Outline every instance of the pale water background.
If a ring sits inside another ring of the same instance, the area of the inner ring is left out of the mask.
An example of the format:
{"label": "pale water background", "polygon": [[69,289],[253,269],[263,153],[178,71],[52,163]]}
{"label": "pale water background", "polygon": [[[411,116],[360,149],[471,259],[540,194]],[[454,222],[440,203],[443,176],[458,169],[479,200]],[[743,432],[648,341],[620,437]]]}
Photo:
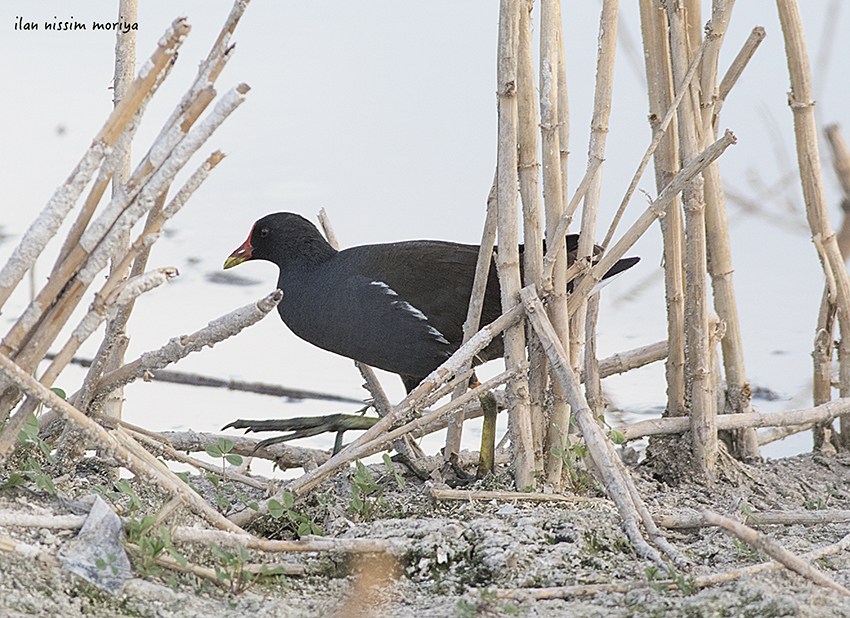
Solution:
{"label": "pale water background", "polygon": [[[324,206],[343,246],[423,238],[477,243],[496,159],[495,54],[498,19],[497,2],[288,2],[253,0],[235,34],[236,53],[216,85],[220,93],[243,81],[253,87],[246,100],[180,175],[182,180],[215,148],[228,155],[157,242],[148,266],[176,266],[181,275],[138,301],[130,325],[129,360],[273,290],[277,269],[269,263],[249,263],[231,271],[258,283],[241,287],[213,283],[209,277],[246,237],[254,220],[272,211],[294,211],[311,218]],[[727,190],[760,206],[758,214],[746,214],[738,204],[729,202],[736,287],[750,382],[780,393],[781,400],[753,402],[759,412],[811,406],[811,347],[824,278],[806,228],[798,179],[782,34],[772,1],[737,2],[721,59],[722,75],[754,25],[765,26],[767,37],[723,108],[720,127],[732,129],[739,141],[720,159]],[[92,32],[91,22],[116,21],[116,1],[30,1],[8,0],[0,4],[0,190],[1,264],[59,183],[65,179],[111,111],[114,33]],[[238,336],[172,366],[178,370],[362,397],[361,378],[351,362],[303,343],[273,315]],[[235,418],[273,418],[355,411],[358,406],[316,401],[290,402],[259,395],[140,382],[126,388],[125,419],[152,429],[214,431]],[[598,236],[601,240],[650,138],[636,2],[624,2]],[[173,18],[184,14],[193,28],[173,72],[152,102],[133,146],[136,163],[193,78],[231,8],[229,0],[141,1],[136,66],[141,65]],[[666,338],[660,232],[656,225],[630,252],[643,258],[639,266],[604,291],[598,333],[600,358]],[[850,124],[850,40],[829,34],[848,31],[850,9],[844,1],[802,2],[820,122]],[[592,102],[600,2],[565,3],[565,34],[571,114],[570,183],[575,187],[584,170]],[[605,380],[606,395],[632,420],[659,414],[666,398],[662,363]],[[25,306],[29,286],[24,282],[0,315],[0,329],[5,333]],[[824,177],[834,226],[838,226],[840,193],[824,147]],[[763,448],[773,458],[810,449],[809,433]],[[59,240],[37,264],[35,281],[40,288],[58,250]],[[85,22],[87,31],[45,32],[44,21]],[[84,372],[71,366],[56,383],[70,393],[78,387]],[[620,226],[621,232],[645,209],[645,198],[637,194]],[[405,393],[397,376],[382,374],[391,400],[398,401]],[[476,448],[480,425],[468,423],[463,447]],[[39,31],[14,31],[18,17],[39,23]],[[328,449],[333,438],[319,437],[295,443]],[[656,195],[651,167],[638,186]],[[94,336],[79,354],[91,358],[100,340]],[[423,443],[433,453],[443,442],[441,433]],[[497,373],[500,364],[494,361],[481,374]]]}

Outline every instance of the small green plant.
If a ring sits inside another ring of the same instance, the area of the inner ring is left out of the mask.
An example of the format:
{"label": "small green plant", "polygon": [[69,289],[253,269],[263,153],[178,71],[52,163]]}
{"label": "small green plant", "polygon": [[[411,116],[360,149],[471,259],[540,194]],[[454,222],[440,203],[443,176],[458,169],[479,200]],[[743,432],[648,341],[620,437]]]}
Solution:
{"label": "small green plant", "polygon": [[[569,434],[564,434],[559,427],[556,426],[560,436],[560,445],[553,445],[551,449],[551,454],[556,457],[561,459],[566,470],[569,484],[574,493],[583,493],[589,488],[591,481],[587,472],[579,466],[580,460],[587,455],[587,449],[585,445],[571,442]],[[573,418],[571,422],[575,422]]]}
{"label": "small green plant", "polygon": [[96,559],[96,565],[98,569],[102,570],[111,569],[112,575],[117,575],[119,569],[116,565],[117,558],[114,554],[108,553],[107,556],[107,560],[105,561],[101,558]]}
{"label": "small green plant", "polygon": [[598,418],[603,425],[608,428],[608,436],[614,444],[621,445],[625,443],[625,436],[620,432],[613,428],[605,419],[604,415],[600,414]]}
{"label": "small green plant", "polygon": [[222,476],[226,476],[226,462],[229,462],[231,465],[238,466],[242,464],[243,460],[241,456],[237,454],[231,453],[234,446],[233,441],[225,438],[219,438],[217,445],[208,446],[205,450],[208,455],[214,458],[222,458]]}
{"label": "small green plant", "polygon": [[231,594],[236,595],[240,594],[252,586],[255,580],[255,575],[243,568],[250,558],[248,551],[242,547],[237,547],[235,554],[229,551],[221,549],[216,543],[210,543],[210,547],[221,564],[215,566],[216,577],[219,581],[228,583]]}
{"label": "small green plant", "polygon": [[113,483],[115,492],[102,485],[95,485],[92,490],[104,499],[108,499],[114,504],[123,498],[128,498],[127,506],[122,510],[125,515],[134,513],[142,508],[142,502],[127,479],[120,479]]}
{"label": "small green plant", "polygon": [[732,539],[732,546],[735,552],[738,557],[749,562],[759,562],[761,558],[759,551],[751,546],[736,539]]}
{"label": "small green plant", "polygon": [[[30,481],[35,482],[38,489],[51,494],[55,494],[55,486],[50,476],[45,472],[37,459],[32,456],[27,456],[21,464],[18,471],[12,472],[9,479],[0,486],[0,488],[14,487]],[[22,447],[39,450],[47,463],[51,465],[56,463],[56,459],[51,452],[49,445],[38,436],[39,430],[37,416],[33,413],[27,418],[23,427],[17,436],[17,440]],[[52,388],[53,392],[65,399],[65,392],[58,388]]]}
{"label": "small green plant", "polygon": [[370,521],[374,515],[378,506],[388,506],[382,495],[383,490],[376,482],[365,465],[358,459],[356,463],[356,471],[350,482],[352,497],[350,501],[348,510],[356,514],[364,521]]}
{"label": "small green plant", "polygon": [[669,592],[669,586],[659,580],[659,568],[652,566],[645,566],[645,575],[649,585],[655,591],[660,594],[665,594]]}
{"label": "small green plant", "polygon": [[283,504],[274,499],[269,500],[268,506],[270,515],[276,519],[279,519],[285,515],[295,528],[297,534],[299,538],[310,534],[317,535],[323,535],[323,531],[313,521],[308,515],[293,510],[294,498],[290,492],[286,491],[282,493]]}
{"label": "small green plant", "polygon": [[389,472],[395,479],[399,490],[403,490],[405,485],[405,480],[398,472],[393,464],[391,457],[387,453],[383,453],[383,460]]}
{"label": "small green plant", "polygon": [[[670,574],[673,581],[681,592],[686,596],[692,596],[698,592],[694,576],[686,576],[670,568]],[[649,586],[654,590],[660,594],[670,594],[671,590],[669,583],[659,579],[659,568],[648,566],[645,569],[645,573]]]}
{"label": "small green plant", "polygon": [[489,590],[483,588],[479,590],[479,599],[471,601],[462,598],[458,601],[457,606],[458,614],[465,618],[472,618],[476,616],[497,615],[500,613],[509,614],[515,614],[519,611],[517,607],[506,603],[499,603],[496,590]]}
{"label": "small green plant", "polygon": [[818,497],[816,500],[809,498],[804,505],[807,510],[825,510],[831,497],[836,493],[834,488],[830,484],[826,483],[825,487],[827,495],[826,498]]}
{"label": "small green plant", "polygon": [[747,502],[743,502],[740,507],[742,512],[748,517],[748,521],[752,521],[754,525],[760,525],[760,518],[753,513],[752,508]]}

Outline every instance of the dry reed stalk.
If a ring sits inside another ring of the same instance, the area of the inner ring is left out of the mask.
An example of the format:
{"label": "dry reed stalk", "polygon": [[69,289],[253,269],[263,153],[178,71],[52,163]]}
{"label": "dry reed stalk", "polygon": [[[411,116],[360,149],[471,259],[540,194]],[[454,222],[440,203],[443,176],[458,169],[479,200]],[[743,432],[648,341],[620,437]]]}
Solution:
{"label": "dry reed stalk", "polygon": [[[557,100],[560,161],[561,190],[562,200],[566,200],[568,193],[568,163],[570,135],[570,127],[568,93],[566,77],[566,67],[563,36],[563,25],[560,0],[554,3],[555,14],[553,18],[556,38],[555,45],[557,52],[557,88],[558,96]],[[588,167],[593,167],[595,174],[596,165],[592,162]]]}
{"label": "dry reed stalk", "polygon": [[642,367],[648,364],[662,360],[667,357],[667,341],[659,342],[624,352],[615,354],[599,361],[599,368],[600,378],[604,378],[613,375],[626,372],[632,369]]}
{"label": "dry reed stalk", "polygon": [[[661,538],[651,519],[646,519],[649,513],[635,488],[627,470],[623,466],[608,439],[602,432],[586,400],[575,375],[571,370],[561,345],[545,313],[543,307],[532,286],[520,291],[527,316],[545,347],[553,373],[562,384],[591,458],[601,475],[603,484],[609,496],[616,504],[626,533],[638,554],[661,565],[663,560],[657,550],[648,544],[641,534],[639,527],[641,520],[650,535],[658,542]],[[686,559],[667,542],[658,544],[678,566],[687,564]]]}
{"label": "dry reed stalk", "polygon": [[[136,30],[123,31],[118,30],[115,51],[115,75],[113,91],[113,103],[117,106],[123,98],[133,77],[136,55]],[[125,326],[135,301],[130,300],[128,304],[111,314],[107,321],[105,339],[120,337],[120,345],[115,345],[105,370],[117,368],[122,364],[129,340],[125,335]],[[114,150],[121,151],[120,158],[112,174],[112,198],[116,197],[130,178],[131,170],[131,147],[134,131],[125,129],[117,141]],[[124,231],[117,243],[110,261],[110,276],[119,276],[123,278],[132,276],[127,267],[122,265],[122,256],[130,249],[130,229]],[[122,388],[113,393],[104,405],[103,412],[110,417],[121,418],[124,398]],[[119,0],[119,14],[128,22],[137,22],[137,0]],[[145,271],[145,263],[137,264],[131,274],[140,277]],[[159,198],[164,200],[165,192]],[[78,451],[77,455],[82,455],[82,451]]]}
{"label": "dry reed stalk", "polygon": [[[818,318],[812,356],[813,360],[813,406],[817,406],[831,401],[832,375],[832,364],[835,320],[837,308],[835,301],[834,287],[827,283],[823,293]],[[814,427],[813,434],[814,450],[821,450],[825,442],[829,444],[832,440],[832,418],[825,422]]]}
{"label": "dry reed stalk", "polygon": [[183,18],[174,21],[161,40],[157,49],[145,65],[122,101],[113,111],[104,126],[96,136],[79,163],[64,184],[57,189],[39,216],[30,227],[6,264],[0,271],[0,309],[14,289],[57,230],[107,153],[119,136],[147,93],[155,83],[157,76],[172,58],[190,30]]}
{"label": "dry reed stalk", "polygon": [[[684,232],[680,202],[677,195],[670,203],[665,215],[660,221],[664,247],[665,296],[667,315],[669,350],[666,368],[667,394],[668,399],[666,413],[670,416],[686,416],[685,399],[684,288]],[[640,9],[649,98],[650,122],[654,132],[658,130],[662,113],[671,108],[674,97],[674,89],[669,44],[667,17],[663,7],[652,0],[640,0]],[[678,136],[676,132],[665,132],[654,157],[655,173],[657,191],[661,192],[671,181],[679,170],[678,147]]]}
{"label": "dry reed stalk", "polygon": [[[161,553],[153,561],[158,565],[182,573],[189,573],[197,577],[207,579],[219,587],[229,591],[231,584],[221,579],[221,569],[217,567],[211,568],[198,565],[191,562],[182,562],[165,553]],[[241,572],[256,575],[268,574],[303,575],[306,570],[304,565],[293,563],[266,563],[262,564],[250,563],[240,565]],[[145,554],[136,544],[128,543],[124,546],[132,553],[140,559],[144,559]]]}
{"label": "dry reed stalk", "polygon": [[[200,471],[204,471],[222,475],[222,466],[205,462],[179,452],[171,445],[158,438],[151,438],[147,434],[151,432],[138,433],[129,428],[118,419],[104,415],[99,415],[98,421],[104,424],[115,423],[121,423],[122,429],[128,431],[132,438],[157,456],[189,465]],[[224,482],[232,480],[248,486],[267,491],[269,487],[269,481],[264,482],[231,470],[223,474]],[[231,451],[232,453],[236,453],[235,449]]]}
{"label": "dry reed stalk", "polygon": [[850,590],[839,584],[824,574],[807,561],[789,551],[776,541],[761,534],[749,527],[705,509],[702,514],[707,521],[731,532],[739,539],[766,553],[789,569],[794,571],[819,585],[833,589],[845,596],[850,597]]}
{"label": "dry reed stalk", "polygon": [[590,296],[587,303],[584,361],[583,372],[586,399],[594,415],[597,419],[604,413],[605,403],[603,395],[599,370],[599,362],[596,356],[596,335],[595,331],[599,310],[599,293]]}
{"label": "dry reed stalk", "polygon": [[[541,120],[543,197],[545,206],[546,236],[548,245],[547,258],[551,255],[549,275],[542,273],[535,279],[529,278],[525,281],[546,286],[549,317],[568,355],[570,350],[569,319],[566,308],[567,298],[567,261],[564,248],[564,236],[568,230],[568,225],[563,226],[559,234],[559,225],[566,210],[565,201],[566,181],[565,177],[567,143],[561,144],[562,130],[561,104],[566,104],[566,97],[561,96],[560,87],[566,85],[565,74],[561,85],[561,70],[563,66],[563,46],[561,38],[560,0],[542,0],[541,5],[540,62],[540,112]],[[568,431],[570,414],[563,390],[557,381],[551,381],[552,400],[544,444],[535,444],[535,448],[540,450],[545,464],[546,483],[558,491],[562,489],[562,459],[552,454],[553,447],[562,447],[562,432]],[[548,378],[545,356],[539,348],[541,368],[532,372],[532,380],[538,375],[540,380]],[[594,173],[600,168],[602,162],[595,159]],[[584,191],[590,186],[590,177]]]}
{"label": "dry reed stalk", "polygon": [[[714,309],[724,324],[725,334],[720,343],[723,353],[723,364],[726,381],[726,400],[734,413],[744,413],[752,411],[750,403],[750,388],[746,378],[741,330],[733,282],[733,270],[726,207],[719,167],[716,161],[703,171],[704,185],[706,238],[708,255],[712,258],[707,264],[714,296]],[[718,122],[716,102],[719,93],[717,73],[718,57],[731,13],[734,0],[714,0],[712,8],[712,18],[706,31],[706,51],[702,64],[701,84],[702,128],[702,147],[716,138]],[[740,458],[759,458],[757,437],[754,430],[747,429],[735,436],[735,455]]]}
{"label": "dry reed stalk", "polygon": [[[467,342],[479,329],[484,297],[486,290],[496,235],[497,221],[496,190],[497,179],[494,174],[494,180],[487,198],[485,222],[483,230],[466,318],[463,325],[463,343]],[[466,409],[461,409],[448,423],[444,455],[447,462],[451,458],[452,454],[460,452],[463,422],[466,417]],[[468,388],[468,384],[458,384],[452,395],[453,399],[462,396]],[[470,361],[468,366],[461,367],[461,372],[465,373],[472,366]]]}
{"label": "dry reed stalk", "polygon": [[[538,282],[542,276],[543,258],[543,230],[540,188],[540,163],[537,157],[538,148],[537,127],[542,125],[538,119],[536,104],[537,88],[534,73],[534,62],[532,50],[531,14],[533,0],[520,0],[518,39],[518,66],[517,70],[518,158],[519,188],[522,204],[524,249],[523,256],[523,283]],[[546,433],[544,408],[548,378],[545,363],[545,355],[539,342],[531,332],[526,332],[528,361],[535,370],[528,375],[529,409],[534,459],[534,471],[542,474],[544,463],[544,438]],[[546,24],[546,17],[541,17],[542,24]]]}
{"label": "dry reed stalk", "polygon": [[[767,35],[763,27],[757,26],[753,30],[734,60],[730,65],[722,79],[718,87],[717,95],[714,114],[715,122],[719,118],[719,114],[723,104],[731,89],[737,81],[746,66],[758,47]],[[717,132],[717,125],[712,128]]]}
{"label": "dry reed stalk", "polygon": [[[600,19],[593,113],[588,151],[588,160],[605,160],[605,147],[609,125],[614,78],[614,62],[616,50],[619,0],[603,0]],[[577,259],[593,259],[596,229],[602,181],[601,167],[592,180],[584,199],[577,255]],[[571,365],[575,373],[579,372],[586,320],[586,307],[585,298],[578,297],[579,306],[576,312],[570,312],[570,346],[568,351]]]}
{"label": "dry reed stalk", "polygon": [[[293,468],[313,469],[329,460],[331,452],[285,444],[277,444],[256,448],[259,440],[244,436],[235,436],[229,435],[225,437],[234,443],[232,452],[247,457],[256,457],[272,461],[282,470]],[[217,434],[200,433],[189,430],[178,432],[163,432],[157,435],[170,443],[175,450],[186,452],[204,452],[208,446],[217,445],[221,435]]]}
{"label": "dry reed stalk", "polygon": [[[717,428],[721,430],[740,429],[750,427],[772,427],[799,426],[815,422],[827,421],[850,412],[850,398],[840,398],[812,408],[768,413],[753,413],[717,416]],[[689,429],[689,420],[684,417],[669,417],[642,421],[617,429],[624,435],[626,442],[645,436],[682,433]]]}
{"label": "dry reed stalk", "polygon": [[[692,427],[692,443],[694,460],[697,470],[711,476],[717,459],[716,400],[713,391],[708,321],[708,296],[706,282],[707,265],[704,181],[702,176],[697,176],[683,189],[683,203],[685,215],[685,286],[686,290],[685,303],[686,395],[690,394],[689,411]],[[671,52],[674,80],[679,90],[691,59],[689,52],[693,45],[687,38],[688,33],[685,10],[676,2],[671,0],[665,4],[670,28]],[[702,125],[698,102],[694,103],[696,87],[684,87],[694,94],[683,99],[678,111],[678,126],[683,165],[687,165],[700,151]]]}
{"label": "dry reed stalk", "polygon": [[845,213],[844,222],[839,231],[837,239],[840,253],[846,259],[850,254],[850,228],[847,213],[850,208],[850,149],[844,139],[840,126],[836,124],[830,124],[823,129],[832,154],[834,171],[844,196],[842,207]]}
{"label": "dry reed stalk", "polygon": [[[821,263],[828,279],[830,270],[835,283],[837,311],[842,343],[850,341],[850,278],[829,221],[821,171],[808,55],[798,3],[794,0],[776,0],[785,43],[791,86],[789,102],[793,115],[798,164],[806,209],[807,218],[814,242],[823,244],[825,256]],[[842,395],[850,392],[850,352],[846,349],[839,356]]]}
{"label": "dry reed stalk", "polygon": [[[385,431],[393,424],[406,418],[418,404],[417,399],[426,396],[428,381],[424,382],[412,392],[408,396],[390,415],[386,416],[325,463],[298,478],[285,489],[297,498],[302,496],[334,471],[356,459],[363,458],[385,449],[392,442],[412,432],[418,431],[441,418],[446,418],[452,413],[485,392],[516,377],[517,369],[513,368],[483,383],[437,410],[425,416],[417,418],[391,431]],[[230,519],[242,527],[258,517],[267,513],[269,500],[263,500],[256,510],[248,509],[231,515]],[[465,362],[462,356],[458,358],[460,363]],[[279,498],[283,490],[273,497]],[[518,369],[525,371],[525,364]]]}
{"label": "dry reed stalk", "polygon": [[[387,396],[373,368],[359,361],[353,362],[364,379],[366,387],[371,396],[375,409],[380,417],[386,416],[391,410],[391,405]],[[340,251],[340,245],[326,212],[323,207],[319,212],[318,218],[329,244],[336,250]],[[414,441],[401,440],[393,447],[401,454],[413,461],[425,455]]]}
{"label": "dry reed stalk", "polygon": [[339,551],[349,553],[401,553],[407,548],[407,544],[399,540],[391,539],[380,539],[358,538],[339,539],[309,535],[295,541],[266,539],[245,533],[233,533],[217,530],[209,530],[186,526],[177,526],[172,533],[172,539],[176,542],[185,542],[207,544],[214,542],[219,545],[274,552],[306,552]]}
{"label": "dry reed stalk", "polygon": [[[841,205],[844,212],[844,217],[842,225],[838,233],[837,240],[839,251],[845,260],[850,256],[850,208],[850,153],[839,126],[834,124],[826,127],[824,131],[833,157],[833,167],[844,195]],[[850,448],[850,417],[842,416],[840,420],[840,427],[839,442],[845,448]],[[850,378],[842,373],[839,379],[841,397],[850,396]],[[850,343],[842,339],[839,344],[839,355],[850,355]],[[834,313],[834,298],[829,298],[825,291],[821,311],[824,312],[824,304],[828,303]],[[840,371],[845,372],[850,368],[850,363],[840,364]],[[835,315],[832,315],[830,324],[834,324]],[[830,359],[832,339],[830,339]],[[832,325],[829,330],[835,330]]]}
{"label": "dry reed stalk", "polygon": [[[820,510],[795,512],[781,511],[760,511],[747,516],[747,525],[756,526],[783,525],[787,526],[802,525],[817,525],[829,523],[843,523],[850,522],[850,511],[844,510]],[[690,512],[671,515],[655,516],[656,525],[666,528],[681,529],[699,528],[713,525],[701,514],[696,512]]]}
{"label": "dry reed stalk", "polygon": [[501,500],[510,501],[525,500],[535,502],[549,502],[574,503],[588,502],[613,506],[610,500],[580,496],[556,494],[549,494],[536,492],[491,491],[475,490],[461,490],[432,487],[430,491],[431,497],[436,500],[470,501],[475,500]]}
{"label": "dry reed stalk", "polygon": [[[518,121],[517,98],[517,54],[520,5],[518,0],[501,0],[500,9],[497,64],[498,132],[498,177],[497,182],[498,234],[500,249],[497,254],[497,267],[500,284],[502,310],[505,314],[519,303],[518,296],[521,285],[518,245],[517,180],[517,127]],[[514,457],[514,477],[517,488],[533,487],[535,459],[529,404],[528,384],[524,377],[508,383],[509,423],[512,453]],[[525,339],[523,323],[518,323],[505,330],[504,337],[505,368],[515,367],[525,360]]]}
{"label": "dry reed stalk", "polygon": [[235,335],[245,328],[254,324],[264,317],[275,308],[282,298],[283,294],[279,289],[259,300],[211,321],[206,327],[192,334],[173,338],[164,346],[158,350],[144,353],[137,359],[102,377],[93,394],[92,401],[100,400],[114,390],[144,376],[145,372],[162,368],[206,347],[210,347],[227,338]]}

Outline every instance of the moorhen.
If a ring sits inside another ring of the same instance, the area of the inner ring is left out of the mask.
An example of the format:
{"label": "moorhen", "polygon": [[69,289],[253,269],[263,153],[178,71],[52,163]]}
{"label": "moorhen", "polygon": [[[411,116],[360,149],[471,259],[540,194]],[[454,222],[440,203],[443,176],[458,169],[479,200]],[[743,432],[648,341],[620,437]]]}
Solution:
{"label": "moorhen", "polygon": [[[248,260],[267,260],[280,268],[278,287],[285,293],[278,307],[281,318],[297,336],[321,348],[384,370],[399,374],[408,393],[453,353],[462,343],[462,326],[465,321],[479,246],[426,240],[359,246],[340,251],[334,250],[312,223],[295,213],[274,213],[255,222],[247,240],[227,258],[223,268],[228,269]],[[501,315],[501,299],[496,267],[492,261],[482,311],[481,324],[489,323]],[[477,355],[480,362],[503,356],[503,340],[499,336]],[[639,257],[621,259],[604,277],[610,277],[637,264]],[[574,260],[579,235],[567,235],[567,250]]]}

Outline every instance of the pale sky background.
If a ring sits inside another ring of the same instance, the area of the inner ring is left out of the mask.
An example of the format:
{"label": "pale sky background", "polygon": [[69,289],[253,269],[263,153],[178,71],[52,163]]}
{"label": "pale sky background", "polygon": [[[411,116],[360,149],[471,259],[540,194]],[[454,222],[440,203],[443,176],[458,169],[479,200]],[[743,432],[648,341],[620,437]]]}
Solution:
{"label": "pale sky background", "polygon": [[[288,209],[313,219],[320,207],[327,209],[343,246],[418,238],[478,243],[496,156],[495,63],[498,2],[292,2],[253,0],[235,33],[236,53],[216,85],[220,94],[242,81],[252,86],[247,99],[185,169],[182,178],[216,148],[228,155],[170,226],[170,235],[157,244],[149,266],[178,266],[182,277],[140,301],[132,319],[129,359],[263,295],[275,287],[276,269],[267,263],[249,263],[233,272],[262,283],[240,288],[210,283],[207,278],[246,237],[254,220],[268,213]],[[720,160],[727,189],[759,203],[767,216],[745,216],[737,205],[729,203],[736,282],[750,380],[791,398],[804,393],[811,374],[811,345],[823,278],[802,216],[783,41],[774,3],[764,0],[737,2],[721,58],[722,75],[753,27],[764,26],[768,35],[724,106],[719,127],[732,129],[739,141]],[[104,0],[6,0],[0,4],[0,145],[0,227],[9,238],[0,245],[2,263],[31,221],[78,161],[111,110],[114,34],[91,31],[91,22],[115,21],[118,3]],[[273,315],[234,340],[179,363],[177,369],[363,396],[352,363],[298,341]],[[650,139],[636,2],[621,2],[620,43],[603,181],[599,241]],[[193,29],[180,51],[178,64],[151,104],[133,146],[134,162],[139,160],[193,78],[232,6],[224,0],[141,1],[139,6],[137,59],[140,66],[174,17],[185,15]],[[601,356],[665,338],[660,238],[657,226],[631,251],[644,259],[629,277],[611,285],[604,298],[599,330]],[[214,394],[185,396],[181,387],[135,385],[128,389],[127,419],[133,423],[163,405],[162,429],[184,426],[210,430],[233,418],[340,411],[338,406],[287,406],[267,398]],[[850,126],[849,39],[829,34],[848,31],[850,8],[844,0],[802,1],[820,121]],[[563,4],[571,118],[570,179],[573,188],[583,174],[592,106],[600,1]],[[620,406],[637,409],[664,404],[663,369],[658,365],[609,382],[609,394]],[[827,151],[823,149],[824,177],[834,225],[839,224],[839,193]],[[4,333],[25,304],[25,284],[0,317]],[[55,18],[86,23],[87,31],[52,32],[42,26]],[[646,206],[638,193],[620,226],[622,231]],[[396,400],[404,393],[398,378],[386,377],[386,386]],[[17,17],[40,24],[37,32],[14,30]],[[638,186],[656,195],[651,168]],[[79,374],[69,371],[59,380],[74,391]],[[39,261],[36,279],[43,281],[53,257]],[[810,405],[810,396],[788,403],[797,407]],[[178,415],[165,402],[182,401]],[[95,337],[83,353],[93,354]]]}

